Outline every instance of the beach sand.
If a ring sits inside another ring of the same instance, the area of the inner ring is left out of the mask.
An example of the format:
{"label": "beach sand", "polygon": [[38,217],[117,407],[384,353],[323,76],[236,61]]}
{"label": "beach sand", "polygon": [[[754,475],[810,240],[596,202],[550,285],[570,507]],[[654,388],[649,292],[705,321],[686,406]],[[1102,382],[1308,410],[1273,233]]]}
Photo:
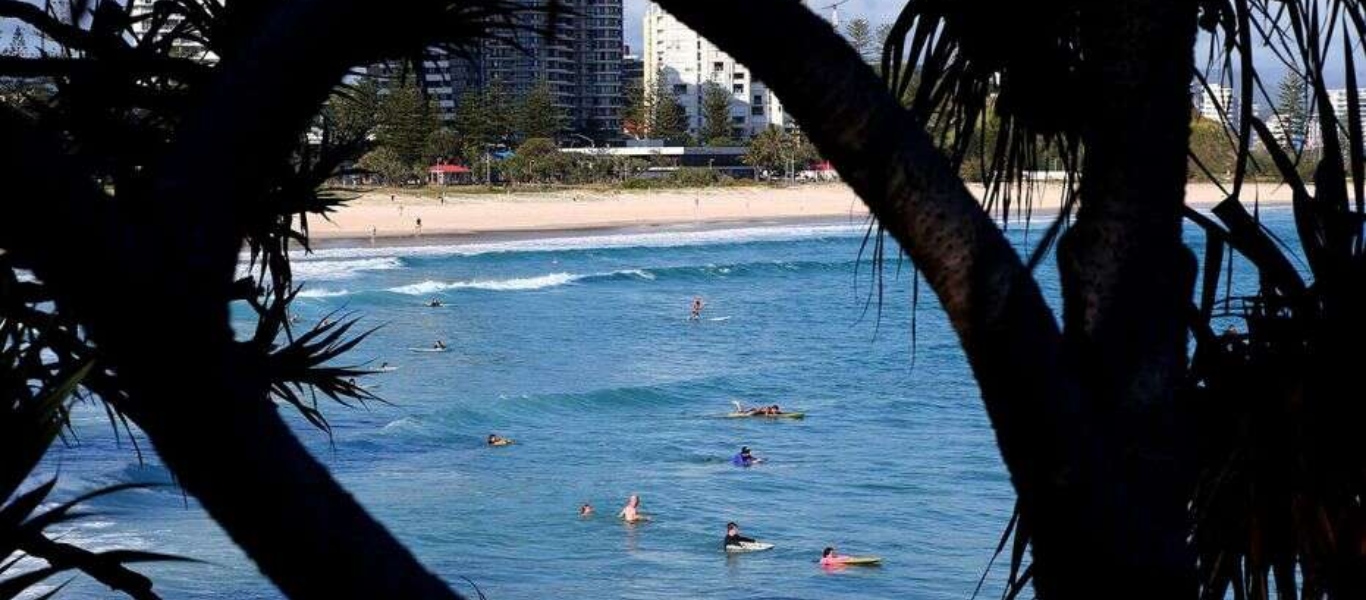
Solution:
{"label": "beach sand", "polygon": [[[746,186],[676,190],[604,191],[567,190],[477,194],[451,194],[444,203],[435,197],[367,192],[343,206],[327,220],[310,219],[311,237],[318,240],[367,239],[374,235],[391,243],[418,237],[483,236],[491,234],[533,234],[539,232],[696,225],[707,226],[812,221],[867,223],[868,211],[850,188],[837,182],[784,187]],[[1258,198],[1263,204],[1289,203],[1291,192],[1287,186],[1264,184],[1244,190],[1244,199]],[[1187,204],[1202,208],[1212,206],[1224,198],[1218,187],[1212,184],[1193,184],[1187,188]],[[1044,188],[1035,193],[1032,216],[1044,218],[1056,212],[1061,196],[1057,188]],[[972,191],[981,197],[980,185]]]}

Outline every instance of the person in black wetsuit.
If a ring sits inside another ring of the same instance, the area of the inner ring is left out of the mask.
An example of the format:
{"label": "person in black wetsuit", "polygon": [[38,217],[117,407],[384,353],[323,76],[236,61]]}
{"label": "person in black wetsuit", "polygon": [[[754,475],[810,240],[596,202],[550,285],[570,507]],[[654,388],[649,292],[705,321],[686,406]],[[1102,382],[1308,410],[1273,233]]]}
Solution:
{"label": "person in black wetsuit", "polygon": [[727,523],[727,533],[724,542],[724,546],[738,546],[746,542],[753,543],[757,540],[740,535],[738,525],[734,522]]}

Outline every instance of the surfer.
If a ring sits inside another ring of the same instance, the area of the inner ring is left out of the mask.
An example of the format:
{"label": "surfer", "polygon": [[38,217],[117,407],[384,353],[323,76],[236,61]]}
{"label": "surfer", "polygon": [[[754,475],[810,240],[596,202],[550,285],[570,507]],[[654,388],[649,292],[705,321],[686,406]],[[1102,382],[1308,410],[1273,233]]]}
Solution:
{"label": "surfer", "polygon": [[379,368],[379,370],[384,371],[389,369],[390,367],[388,362],[382,362]]}
{"label": "surfer", "polygon": [[492,446],[504,446],[512,444],[512,440],[490,433],[487,439],[487,445]]}
{"label": "surfer", "polygon": [[427,306],[430,307],[442,307],[443,305],[441,301],[436,298],[432,298],[434,299],[429,300]]}
{"label": "surfer", "polygon": [[762,461],[751,454],[750,448],[746,446],[741,448],[739,453],[732,457],[731,462],[734,465],[740,467],[749,467]]}
{"label": "surfer", "polygon": [[439,340],[434,343],[433,350],[446,350],[447,348],[443,341]]}
{"label": "surfer", "polygon": [[584,518],[591,517],[594,513],[594,509],[591,504],[585,503],[580,507],[579,512],[579,516]]}
{"label": "surfer", "polygon": [[838,555],[834,547],[825,547],[819,564],[823,567],[839,567],[844,565],[846,560],[848,560],[849,556]]}
{"label": "surfer", "polygon": [[644,516],[639,513],[640,500],[638,495],[634,494],[628,497],[626,505],[619,512],[618,517],[624,520],[628,523],[634,523],[647,520]]}
{"label": "surfer", "polygon": [[692,301],[691,308],[690,320],[700,320],[701,313],[705,304],[701,296],[695,296]]}
{"label": "surfer", "polygon": [[756,543],[755,539],[740,535],[737,523],[730,521],[727,525],[727,532],[724,541],[724,547],[740,546],[744,543]]}

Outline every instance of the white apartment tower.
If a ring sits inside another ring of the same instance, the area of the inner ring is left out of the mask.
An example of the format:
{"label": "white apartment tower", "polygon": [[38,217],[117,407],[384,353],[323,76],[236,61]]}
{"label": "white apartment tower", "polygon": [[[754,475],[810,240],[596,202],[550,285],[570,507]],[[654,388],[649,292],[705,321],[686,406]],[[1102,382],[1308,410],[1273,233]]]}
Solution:
{"label": "white apartment tower", "polygon": [[686,112],[689,132],[696,135],[704,125],[701,114],[702,99],[706,84],[714,83],[731,93],[731,119],[733,136],[737,138],[749,138],[771,126],[789,128],[793,126],[778,100],[762,82],[754,80],[749,70],[652,2],[648,6],[644,19],[644,50],[642,54],[645,90],[657,89],[662,80],[663,88],[674,94]]}
{"label": "white apartment tower", "polygon": [[[1348,119],[1348,109],[1350,102],[1347,89],[1329,89],[1328,94],[1330,103],[1334,112],[1340,121],[1346,126]],[[1366,119],[1366,88],[1362,88],[1357,91],[1359,108],[1364,119]]]}
{"label": "white apartment tower", "polygon": [[1237,113],[1234,109],[1234,88],[1226,86],[1213,84],[1207,88],[1200,86],[1201,92],[1199,106],[1199,110],[1201,118],[1217,122],[1223,122],[1226,117],[1231,121],[1236,120]]}
{"label": "white apartment tower", "polygon": [[[189,40],[177,39],[174,43],[172,49],[174,55],[212,64],[218,62],[218,56],[200,44]],[[170,13],[167,18],[165,24],[155,32],[150,31],[151,25],[151,19],[142,19],[135,22],[132,26],[132,30],[135,37],[140,40],[146,39],[149,35],[158,36],[163,32],[172,31],[178,26],[183,19],[179,14]],[[134,17],[142,16],[152,12],[155,0],[131,0],[130,14]]]}

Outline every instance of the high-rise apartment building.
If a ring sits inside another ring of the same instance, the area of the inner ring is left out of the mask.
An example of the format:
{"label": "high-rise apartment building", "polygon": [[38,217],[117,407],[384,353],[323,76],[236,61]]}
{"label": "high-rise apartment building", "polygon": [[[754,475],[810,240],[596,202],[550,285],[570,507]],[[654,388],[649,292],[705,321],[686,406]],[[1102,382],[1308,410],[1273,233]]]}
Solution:
{"label": "high-rise apartment building", "polygon": [[[197,42],[184,39],[176,39],[172,46],[172,53],[177,56],[194,59],[208,63],[216,63],[218,59],[216,55]],[[164,32],[173,31],[183,20],[182,16],[172,11],[167,16],[162,27],[156,32],[151,31],[152,19],[140,19],[135,21],[132,26],[132,31],[135,37],[140,40],[145,39],[149,36],[158,36]],[[132,4],[130,10],[132,17],[138,17],[151,13],[156,0],[131,0]]]}
{"label": "high-rise apartment building", "polygon": [[1208,88],[1202,86],[1198,87],[1200,98],[1198,107],[1201,118],[1223,123],[1227,117],[1230,121],[1236,119],[1237,113],[1234,109],[1235,94],[1232,87],[1215,84],[1211,84]]}
{"label": "high-rise apartment building", "polygon": [[704,125],[701,111],[703,95],[708,84],[714,84],[731,94],[731,123],[734,137],[748,138],[771,126],[790,127],[791,122],[778,100],[762,82],[755,80],[749,70],[694,31],[651,2],[644,17],[644,84],[647,89],[662,89],[675,96],[686,112],[689,132],[696,135]]}
{"label": "high-rise apartment building", "polygon": [[[1348,93],[1349,89],[1331,89],[1327,91],[1332,109],[1339,119],[1345,125],[1348,121],[1348,109],[1350,105],[1350,99]],[[1357,89],[1358,103],[1359,110],[1366,120],[1366,88]]]}
{"label": "high-rise apartment building", "polygon": [[[528,10],[515,15],[517,28],[501,36],[485,40],[462,56],[436,51],[429,54],[422,65],[419,82],[438,107],[443,120],[453,121],[459,109],[460,98],[468,91],[480,90],[496,82],[511,97],[522,97],[543,81],[549,87],[556,105],[568,118],[567,127],[603,138],[619,137],[621,109],[623,105],[622,66],[623,53],[622,0],[560,0],[566,10],[558,14],[550,36],[546,36],[548,12]],[[527,8],[545,8],[548,0],[519,0]],[[377,65],[369,70],[372,75],[391,74],[393,66]]]}

